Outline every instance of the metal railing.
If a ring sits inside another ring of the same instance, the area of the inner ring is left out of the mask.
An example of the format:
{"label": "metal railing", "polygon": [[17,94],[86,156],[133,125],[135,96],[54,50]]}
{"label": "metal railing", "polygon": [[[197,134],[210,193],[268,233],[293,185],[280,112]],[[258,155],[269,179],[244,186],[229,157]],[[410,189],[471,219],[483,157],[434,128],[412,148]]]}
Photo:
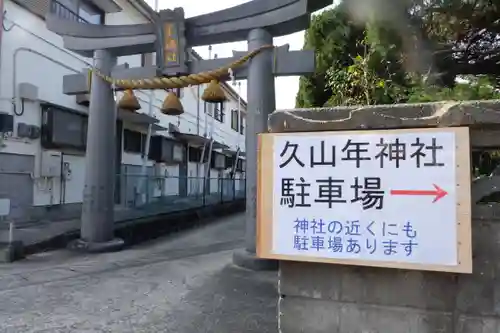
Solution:
{"label": "metal railing", "polygon": [[[159,209],[164,213],[230,202],[238,200],[244,199],[246,194],[246,179],[216,178],[203,179],[205,177],[182,177],[150,176],[127,174],[117,175],[116,184],[116,189],[119,194],[117,202],[119,208],[126,209],[132,209],[141,208],[154,210]],[[139,187],[141,183],[146,184],[146,189],[144,194],[139,191]]]}
{"label": "metal railing", "polygon": [[50,3],[50,12],[60,17],[61,18],[73,21],[84,23],[88,23],[88,21],[83,18],[77,13],[66,6],[60,3],[59,1],[55,0],[51,0]]}
{"label": "metal railing", "polygon": [[[115,200],[115,219],[118,221],[164,214],[234,202],[245,199],[246,179],[214,178],[204,180],[204,177],[169,177],[143,176],[128,173],[116,175]],[[60,178],[46,179],[34,179],[32,173],[25,171],[14,172],[2,170],[0,174],[0,198],[9,198],[11,203],[9,218],[19,224],[43,221],[54,221],[78,219],[81,213],[80,201],[74,201],[74,193],[71,201],[66,202],[66,195],[73,191],[84,190],[72,182],[58,182]],[[33,206],[33,187],[36,183],[36,190],[46,194],[50,194],[50,201],[44,206]],[[144,197],[139,190],[141,181],[145,178],[146,191]],[[79,176],[72,180],[83,180]],[[6,226],[0,224],[0,229]]]}

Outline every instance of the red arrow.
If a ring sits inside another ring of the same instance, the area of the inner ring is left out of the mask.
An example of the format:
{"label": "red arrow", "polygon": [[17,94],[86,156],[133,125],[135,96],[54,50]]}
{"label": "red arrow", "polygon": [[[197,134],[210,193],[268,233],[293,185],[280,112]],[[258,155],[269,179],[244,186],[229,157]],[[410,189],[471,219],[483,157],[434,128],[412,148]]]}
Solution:
{"label": "red arrow", "polygon": [[435,184],[433,184],[435,190],[392,190],[390,191],[391,195],[403,195],[424,196],[435,196],[433,203],[434,203],[448,194],[448,192],[447,192]]}

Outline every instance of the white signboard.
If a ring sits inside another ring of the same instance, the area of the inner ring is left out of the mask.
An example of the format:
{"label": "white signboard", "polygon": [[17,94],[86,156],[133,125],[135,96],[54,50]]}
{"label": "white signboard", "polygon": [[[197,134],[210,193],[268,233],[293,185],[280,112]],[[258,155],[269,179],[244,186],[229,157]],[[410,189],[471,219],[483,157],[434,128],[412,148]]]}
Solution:
{"label": "white signboard", "polygon": [[[424,269],[466,271],[471,270],[465,262],[470,255],[459,253],[461,243],[470,248],[470,204],[461,211],[460,202],[469,191],[469,166],[468,129],[457,129],[409,130],[315,133],[269,134],[273,149],[268,151],[272,166],[260,170],[272,170],[272,184],[266,187],[271,194],[267,199],[272,206],[272,226],[268,230],[272,235],[266,256],[295,260],[299,257],[309,261],[331,260],[356,264],[411,268],[416,265]],[[462,153],[467,158],[458,159],[457,148],[460,142],[467,145]],[[469,227],[469,234],[461,235],[460,221]],[[458,165],[468,163],[461,166],[466,172],[461,174]],[[461,185],[460,176],[466,177]],[[261,154],[261,164],[266,157]]]}

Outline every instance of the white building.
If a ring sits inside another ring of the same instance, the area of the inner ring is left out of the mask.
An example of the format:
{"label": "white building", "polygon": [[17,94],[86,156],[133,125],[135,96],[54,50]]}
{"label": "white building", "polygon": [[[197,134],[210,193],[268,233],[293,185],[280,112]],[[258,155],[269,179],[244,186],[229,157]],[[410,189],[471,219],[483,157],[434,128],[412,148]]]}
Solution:
{"label": "white building", "polygon": [[[43,16],[49,11],[66,19],[84,21],[95,24],[131,24],[146,23],[152,10],[141,0],[9,0],[5,0],[3,28],[1,35],[0,130],[0,198],[10,198],[12,217],[21,220],[35,220],[78,216],[84,187],[86,130],[88,107],[88,96],[67,96],[62,93],[63,75],[78,73],[92,65],[92,59],[83,58],[63,48],[62,38],[46,29]],[[166,95],[165,91],[135,91],[143,109],[136,114],[122,110],[118,111],[118,128],[117,170],[116,204],[133,206],[137,199],[137,188],[148,125],[153,122],[153,134],[147,167],[149,175],[161,177],[146,182],[148,197],[187,196],[203,191],[201,178],[208,174],[209,192],[217,192],[227,185],[219,179],[227,177],[236,153],[243,160],[246,105],[231,86],[224,84],[224,88],[229,99],[224,105],[222,112],[200,99],[204,86],[183,89],[179,92],[185,113],[178,117],[163,115],[159,109]],[[120,58],[119,64],[127,63],[132,67],[142,66],[155,56],[134,55]],[[203,149],[209,156],[206,136],[213,139],[210,172],[206,173],[208,163],[200,163]],[[237,163],[235,178],[243,179],[244,160]],[[243,190],[244,181],[238,181],[233,187]],[[154,117],[148,116],[151,104]],[[191,57],[200,57],[193,52]]]}

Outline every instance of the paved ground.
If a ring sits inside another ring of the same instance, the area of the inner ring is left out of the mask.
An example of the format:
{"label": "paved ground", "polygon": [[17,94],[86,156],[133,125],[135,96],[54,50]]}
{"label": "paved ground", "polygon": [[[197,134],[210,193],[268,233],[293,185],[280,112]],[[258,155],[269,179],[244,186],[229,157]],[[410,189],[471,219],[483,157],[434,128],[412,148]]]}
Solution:
{"label": "paved ground", "polygon": [[84,256],[70,253],[64,250],[34,255],[23,261],[12,264],[0,264],[0,332],[135,332],[216,333],[277,332],[276,306],[277,300],[277,276],[275,272],[254,272],[241,269],[231,265],[232,251],[242,245],[244,215],[238,214],[202,228],[162,239],[117,253]]}

